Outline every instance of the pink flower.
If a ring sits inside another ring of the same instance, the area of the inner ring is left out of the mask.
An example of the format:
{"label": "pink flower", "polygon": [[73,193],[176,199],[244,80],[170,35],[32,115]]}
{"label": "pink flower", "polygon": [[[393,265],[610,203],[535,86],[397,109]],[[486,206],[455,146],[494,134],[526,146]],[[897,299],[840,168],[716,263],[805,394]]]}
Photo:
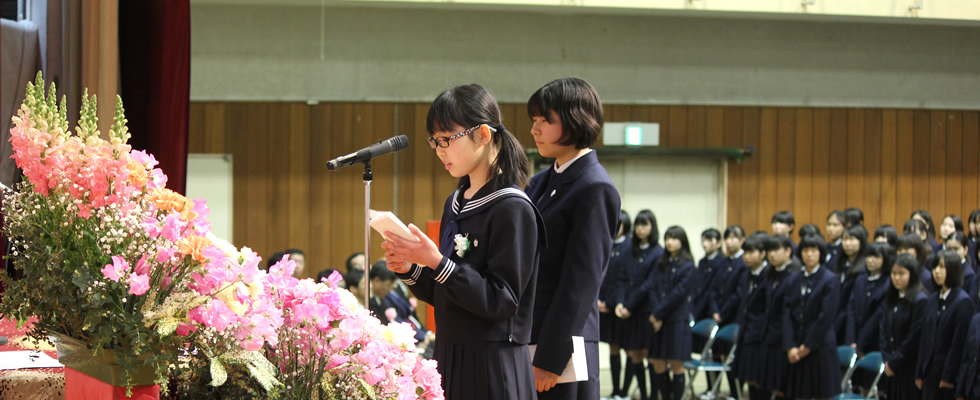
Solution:
{"label": "pink flower", "polygon": [[130,286],[129,294],[142,295],[149,289],[149,275],[130,274],[126,281]]}
{"label": "pink flower", "polygon": [[177,325],[176,332],[178,335],[185,336],[192,332],[196,332],[198,329],[194,324],[187,322],[182,322]]}
{"label": "pink flower", "polygon": [[134,272],[137,274],[144,275],[148,274],[150,270],[150,266],[147,262],[148,254],[143,254],[137,262],[136,266],[134,268]]}
{"label": "pink flower", "polygon": [[157,262],[163,263],[172,260],[177,250],[176,248],[157,246],[158,253],[156,258]]}
{"label": "pink flower", "polygon": [[177,242],[182,237],[181,234],[187,224],[181,220],[179,214],[172,212],[165,217],[164,223],[161,229],[161,235],[165,238],[173,242]]}
{"label": "pink flower", "polygon": [[119,256],[112,256],[113,263],[105,265],[101,272],[109,279],[115,282],[118,282],[120,278],[128,272],[130,267],[123,257]]}
{"label": "pink flower", "polygon": [[397,317],[397,312],[395,308],[391,307],[385,310],[385,317],[390,321],[394,321]]}
{"label": "pink flower", "polygon": [[333,369],[348,362],[349,361],[349,357],[342,355],[336,354],[331,356],[327,366],[328,371]]}

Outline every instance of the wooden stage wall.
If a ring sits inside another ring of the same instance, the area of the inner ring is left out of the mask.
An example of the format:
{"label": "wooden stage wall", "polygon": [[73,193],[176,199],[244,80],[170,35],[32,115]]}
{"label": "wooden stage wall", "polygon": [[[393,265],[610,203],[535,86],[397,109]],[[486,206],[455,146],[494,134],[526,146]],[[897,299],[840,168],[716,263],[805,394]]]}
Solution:
{"label": "wooden stage wall", "polygon": [[[767,230],[774,211],[793,210],[798,226],[815,222],[823,231],[828,211],[854,206],[864,209],[869,230],[885,222],[901,227],[914,209],[928,209],[938,225],[943,215],[956,214],[965,220],[971,210],[980,208],[980,114],[976,111],[940,110],[718,106],[606,105],[606,121],[659,122],[662,147],[755,147],[756,154],[740,163],[731,160],[728,171],[727,222],[740,224],[748,231]],[[292,246],[307,253],[307,275],[314,276],[319,269],[342,268],[347,255],[363,249],[363,167],[357,166],[331,172],[324,167],[327,160],[397,134],[407,134],[411,142],[409,149],[373,161],[372,209],[395,210],[403,220],[424,228],[426,220],[438,219],[445,200],[456,184],[424,142],[427,103],[362,103],[192,102],[190,113],[190,153],[231,153],[234,160],[234,244],[255,249],[263,258]],[[524,104],[503,104],[504,122],[525,146],[533,146]],[[373,235],[371,259],[380,257],[380,236]]]}

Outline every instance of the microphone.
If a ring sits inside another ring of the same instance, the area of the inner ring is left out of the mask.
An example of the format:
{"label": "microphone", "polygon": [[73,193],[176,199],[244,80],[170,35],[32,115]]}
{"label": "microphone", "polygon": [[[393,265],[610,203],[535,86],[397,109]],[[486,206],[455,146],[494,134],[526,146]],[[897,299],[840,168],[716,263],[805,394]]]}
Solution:
{"label": "microphone", "polygon": [[402,150],[408,147],[409,142],[406,135],[399,135],[369,146],[356,152],[333,159],[327,162],[327,166],[329,170],[336,170],[343,167],[365,162],[375,157]]}

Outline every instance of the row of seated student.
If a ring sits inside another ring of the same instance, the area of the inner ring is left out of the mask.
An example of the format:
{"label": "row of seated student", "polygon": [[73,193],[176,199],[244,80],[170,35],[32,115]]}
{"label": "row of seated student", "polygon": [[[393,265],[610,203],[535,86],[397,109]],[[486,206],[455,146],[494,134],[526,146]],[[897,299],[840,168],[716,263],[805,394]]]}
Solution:
{"label": "row of seated student", "polygon": [[[975,364],[980,352],[980,315],[973,317],[980,306],[980,281],[977,277],[978,239],[980,235],[980,209],[970,213],[967,231],[957,215],[943,217],[937,242],[930,214],[920,209],[903,226],[901,235],[893,225],[880,225],[870,237],[859,208],[831,212],[826,219],[826,237],[815,224],[801,226],[799,245],[791,239],[796,224],[791,212],[781,211],[772,217],[772,233],[759,231],[748,236],[740,226],[705,230],[700,237],[706,256],[695,265],[685,230],[677,225],[666,229],[661,246],[656,216],[649,210],[640,211],[631,223],[628,213],[622,212],[620,230],[599,295],[601,341],[609,343],[612,387],[606,399],[626,399],[635,378],[640,399],[681,399],[686,387],[683,363],[705,346],[705,338],[691,334],[694,321],[713,320],[721,327],[736,323],[739,329],[735,343],[716,340],[712,349],[717,360],[725,360],[735,344],[728,386],[747,385],[749,399],[792,398],[830,398],[841,393],[842,379],[838,346],[849,346],[860,357],[879,351],[886,367],[876,387],[887,399],[980,399],[980,371]],[[857,370],[850,379],[856,391],[868,391],[876,376]],[[718,377],[708,374],[709,389]]]}

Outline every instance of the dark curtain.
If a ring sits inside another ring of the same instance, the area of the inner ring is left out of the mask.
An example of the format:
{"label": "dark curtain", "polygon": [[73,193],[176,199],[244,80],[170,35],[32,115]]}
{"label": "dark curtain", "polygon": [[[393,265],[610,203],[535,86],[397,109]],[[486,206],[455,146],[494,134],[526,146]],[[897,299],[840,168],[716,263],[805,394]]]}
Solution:
{"label": "dark curtain", "polygon": [[189,0],[152,0],[128,1],[120,0],[119,5],[119,26],[121,91],[131,136],[130,143],[133,147],[153,154],[160,163],[159,167],[169,176],[167,187],[182,194],[185,190],[188,146],[190,70],[190,9]]}

